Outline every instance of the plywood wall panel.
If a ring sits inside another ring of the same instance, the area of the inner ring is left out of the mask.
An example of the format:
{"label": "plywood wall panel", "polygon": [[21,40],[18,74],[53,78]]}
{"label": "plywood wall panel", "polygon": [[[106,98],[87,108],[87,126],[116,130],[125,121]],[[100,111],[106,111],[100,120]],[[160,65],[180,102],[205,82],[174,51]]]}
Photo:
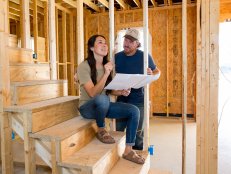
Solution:
{"label": "plywood wall panel", "polygon": [[167,78],[166,80],[167,74],[167,23],[167,11],[163,10],[161,11],[153,11],[152,14],[152,19],[153,17],[152,24],[152,30],[150,30],[150,32],[152,36],[152,55],[154,59],[156,64],[161,71],[161,75],[160,79],[152,84],[150,88],[151,94],[150,99],[151,97],[152,103],[152,111],[156,113],[165,113],[166,111],[167,93]]}

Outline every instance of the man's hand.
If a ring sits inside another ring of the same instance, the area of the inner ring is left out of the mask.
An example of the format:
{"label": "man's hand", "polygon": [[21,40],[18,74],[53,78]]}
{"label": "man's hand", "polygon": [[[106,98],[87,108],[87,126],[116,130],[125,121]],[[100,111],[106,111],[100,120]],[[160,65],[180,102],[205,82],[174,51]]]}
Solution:
{"label": "man's hand", "polygon": [[121,90],[121,95],[126,96],[128,96],[130,94],[131,90],[132,89],[129,89],[125,90]]}

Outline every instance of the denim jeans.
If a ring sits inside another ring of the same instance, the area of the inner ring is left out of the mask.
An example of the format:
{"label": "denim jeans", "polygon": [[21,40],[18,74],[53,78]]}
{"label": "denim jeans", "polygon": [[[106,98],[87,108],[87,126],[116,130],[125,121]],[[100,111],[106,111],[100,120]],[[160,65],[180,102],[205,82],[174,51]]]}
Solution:
{"label": "denim jeans", "polygon": [[120,102],[110,102],[109,96],[105,95],[98,95],[92,98],[81,106],[80,106],[79,110],[81,114],[84,118],[91,119],[95,119],[98,127],[101,128],[105,127],[105,118],[110,118],[119,119],[124,118],[127,120],[125,126],[127,131],[126,132],[126,144],[132,146],[134,146],[136,137],[136,133],[140,116],[140,112],[138,108],[134,105]]}
{"label": "denim jeans", "polygon": [[[137,150],[143,150],[143,146],[144,132],[144,105],[142,104],[132,104],[138,107],[140,112],[140,118],[137,131],[136,135],[135,146],[133,148]],[[127,119],[126,118],[124,119],[125,118],[116,120],[116,130],[119,131],[125,131]]]}

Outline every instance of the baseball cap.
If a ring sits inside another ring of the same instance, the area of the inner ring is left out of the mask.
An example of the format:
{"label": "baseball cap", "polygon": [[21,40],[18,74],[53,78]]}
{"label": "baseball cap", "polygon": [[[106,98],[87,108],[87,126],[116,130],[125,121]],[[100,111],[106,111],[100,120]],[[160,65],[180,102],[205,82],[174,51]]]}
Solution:
{"label": "baseball cap", "polygon": [[139,31],[135,29],[128,29],[125,34],[124,37],[130,39],[132,41],[140,40],[139,39]]}

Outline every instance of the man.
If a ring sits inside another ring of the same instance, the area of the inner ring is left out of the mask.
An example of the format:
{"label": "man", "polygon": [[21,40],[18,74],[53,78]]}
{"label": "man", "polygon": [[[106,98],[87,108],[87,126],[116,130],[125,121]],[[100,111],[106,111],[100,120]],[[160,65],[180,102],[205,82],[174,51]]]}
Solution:
{"label": "man", "polygon": [[[139,31],[135,29],[128,29],[125,34],[124,39],[123,46],[124,50],[120,52],[115,55],[115,67],[116,73],[133,74],[142,74],[144,73],[143,66],[143,51],[137,49],[141,46],[141,45],[139,41]],[[135,89],[131,89],[131,93],[127,96],[119,96],[117,99],[118,102],[122,102],[129,103],[136,105],[139,108],[140,112],[140,118],[138,127],[136,135],[135,146],[133,146],[133,149],[138,150],[143,150],[143,146],[144,126],[144,88],[142,87],[143,88]],[[160,73],[160,71],[155,64],[151,56],[149,54],[148,61],[148,65],[147,74],[152,75]],[[118,120],[116,120],[116,130],[119,131],[124,131],[126,126],[126,120],[122,119]]]}

